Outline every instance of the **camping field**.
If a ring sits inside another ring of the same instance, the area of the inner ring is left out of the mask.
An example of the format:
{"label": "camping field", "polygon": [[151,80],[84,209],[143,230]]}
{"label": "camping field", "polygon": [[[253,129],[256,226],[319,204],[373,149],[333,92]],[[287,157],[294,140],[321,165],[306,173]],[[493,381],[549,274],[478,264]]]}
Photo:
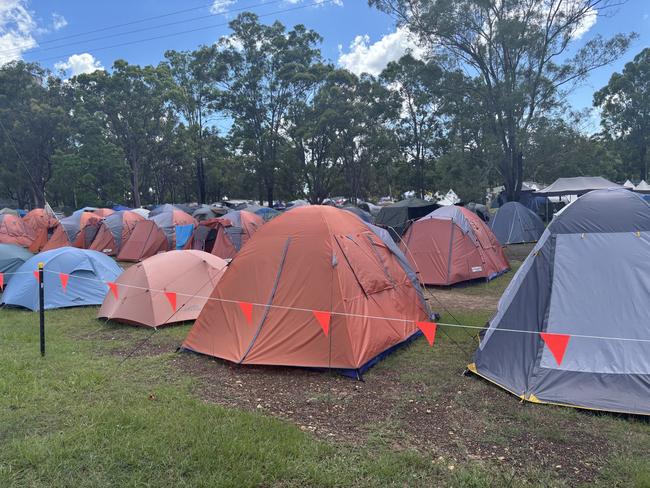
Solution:
{"label": "camping field", "polygon": [[[239,367],[192,354],[175,352],[191,324],[154,331],[95,320],[96,307],[52,311],[46,314],[47,356],[41,359],[38,350],[38,314],[8,309],[0,311],[0,487],[45,486],[234,486],[294,487],[311,486],[448,486],[459,487],[556,486],[650,487],[650,423],[647,419],[526,403],[479,378],[462,375],[477,341],[463,329],[440,329],[432,349],[423,338],[369,370],[362,383],[327,372],[265,367]],[[444,314],[441,321],[483,325],[495,309],[498,298],[514,273],[509,273],[489,283],[457,288],[431,290],[430,307]],[[529,247],[513,247],[507,252],[516,268]]]}

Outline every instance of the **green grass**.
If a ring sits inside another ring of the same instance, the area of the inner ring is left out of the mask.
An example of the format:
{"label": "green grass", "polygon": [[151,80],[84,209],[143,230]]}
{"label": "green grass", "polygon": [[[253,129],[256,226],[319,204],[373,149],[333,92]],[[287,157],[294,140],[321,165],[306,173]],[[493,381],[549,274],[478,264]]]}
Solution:
{"label": "green grass", "polygon": [[[122,363],[119,358],[99,353],[96,342],[77,338],[80,331],[92,332],[100,327],[93,318],[96,309],[77,309],[47,313],[47,355],[42,359],[38,353],[37,314],[3,310],[0,327],[0,486],[351,486],[373,486],[391,480],[399,486],[437,478],[437,468],[428,460],[412,452],[373,451],[342,446],[336,447],[317,441],[290,424],[261,415],[241,412],[205,403],[193,396],[193,379],[180,377],[170,366],[169,354],[147,358],[132,358]],[[133,329],[128,340],[101,341],[115,348],[129,348],[148,335],[149,330]],[[181,329],[167,328],[155,333],[177,338]]]}

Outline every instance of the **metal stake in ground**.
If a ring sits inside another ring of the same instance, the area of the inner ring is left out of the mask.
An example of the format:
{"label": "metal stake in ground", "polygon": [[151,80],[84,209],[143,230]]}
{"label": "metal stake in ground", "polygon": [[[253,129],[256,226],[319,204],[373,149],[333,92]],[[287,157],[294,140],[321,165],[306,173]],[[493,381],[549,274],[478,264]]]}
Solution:
{"label": "metal stake in ground", "polygon": [[45,326],[44,303],[44,263],[39,261],[38,266],[39,296],[39,307],[40,329],[40,350],[41,356],[45,356],[45,331],[44,324]]}

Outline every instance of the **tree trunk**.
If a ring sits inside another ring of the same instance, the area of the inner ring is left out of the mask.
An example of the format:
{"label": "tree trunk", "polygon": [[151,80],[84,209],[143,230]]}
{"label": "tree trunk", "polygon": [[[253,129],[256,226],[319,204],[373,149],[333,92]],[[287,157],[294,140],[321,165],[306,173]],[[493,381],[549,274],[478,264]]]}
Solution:
{"label": "tree trunk", "polygon": [[134,208],[139,208],[141,205],[141,201],[139,191],[140,182],[139,167],[139,161],[131,161],[131,183],[132,197]]}
{"label": "tree trunk", "polygon": [[206,190],[205,173],[203,157],[201,156],[196,160],[197,170],[198,196],[198,203],[201,204],[205,203],[206,195]]}
{"label": "tree trunk", "polygon": [[640,167],[641,179],[647,181],[648,177],[648,166],[646,158],[647,158],[647,147],[645,144],[641,146],[640,151]]}
{"label": "tree trunk", "polygon": [[268,203],[268,205],[271,209],[273,207],[274,195],[274,191],[273,182],[271,181],[266,183],[266,191]]}

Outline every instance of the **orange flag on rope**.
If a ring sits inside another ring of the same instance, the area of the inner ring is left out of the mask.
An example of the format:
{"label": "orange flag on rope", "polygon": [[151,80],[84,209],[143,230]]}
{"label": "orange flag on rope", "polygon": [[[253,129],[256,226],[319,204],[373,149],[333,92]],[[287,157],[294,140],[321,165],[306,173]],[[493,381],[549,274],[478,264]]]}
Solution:
{"label": "orange flag on rope", "polygon": [[112,282],[107,282],[107,284],[111,290],[116,300],[119,298],[118,293],[118,287],[116,283]]}
{"label": "orange flag on rope", "polygon": [[562,362],[564,355],[570,339],[570,335],[563,334],[545,333],[540,333],[540,335],[551,352],[559,366]]}
{"label": "orange flag on rope", "polygon": [[318,321],[325,335],[328,336],[329,332],[331,313],[324,311],[313,311],[313,314]]}
{"label": "orange flag on rope", "polygon": [[422,332],[431,346],[433,346],[437,329],[437,324],[432,322],[416,322],[416,325]]}
{"label": "orange flag on rope", "polygon": [[249,324],[252,322],[252,317],[253,305],[252,303],[240,301],[239,306],[243,313],[246,319]]}
{"label": "orange flag on rope", "polygon": [[59,277],[61,282],[62,287],[65,293],[67,290],[67,286],[69,278],[69,275],[64,273],[59,273]]}
{"label": "orange flag on rope", "polygon": [[34,276],[37,281],[38,282],[40,283],[39,273],[38,269],[37,271],[33,271]]}
{"label": "orange flag on rope", "polygon": [[4,274],[2,273],[0,273],[0,289],[1,291],[4,287]]}
{"label": "orange flag on rope", "polygon": [[177,302],[177,296],[176,292],[167,292],[166,290],[165,295],[171,306],[175,313],[176,310]]}

